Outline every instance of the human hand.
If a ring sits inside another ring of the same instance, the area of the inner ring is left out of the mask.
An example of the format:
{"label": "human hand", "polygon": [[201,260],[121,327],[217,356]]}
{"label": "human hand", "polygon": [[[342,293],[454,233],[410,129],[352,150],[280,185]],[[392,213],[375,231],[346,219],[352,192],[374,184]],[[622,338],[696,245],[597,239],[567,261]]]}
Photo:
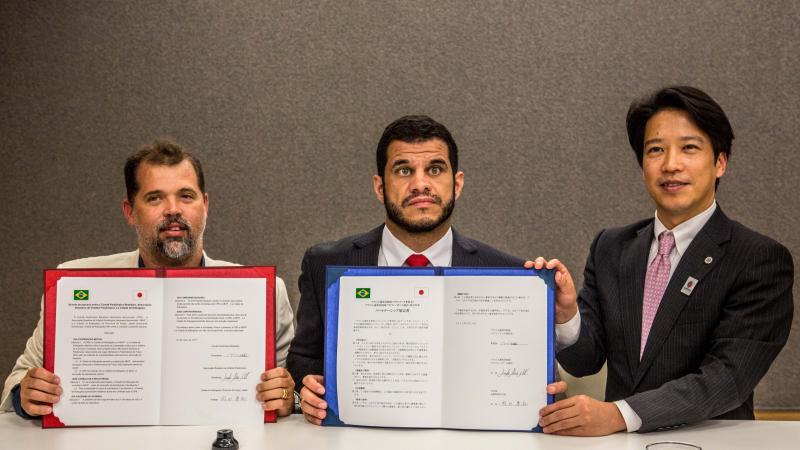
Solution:
{"label": "human hand", "polygon": [[322,398],[325,392],[324,384],[324,377],[321,375],[308,375],[303,378],[303,387],[300,392],[301,402],[301,408],[307,421],[317,425],[321,425],[322,421],[326,416],[327,403]]}
{"label": "human hand", "polygon": [[41,367],[36,368],[30,368],[20,383],[20,393],[21,405],[23,409],[28,415],[35,416],[39,416],[48,414],[52,412],[52,405],[58,402],[64,390],[60,386],[60,378],[51,372]]}
{"label": "human hand", "polygon": [[276,410],[278,416],[287,416],[293,412],[294,400],[294,382],[288,370],[282,367],[278,367],[268,370],[261,374],[261,381],[256,387],[257,393],[256,398],[261,402],[263,410],[268,411]]}
{"label": "human hand", "polygon": [[549,434],[579,436],[603,436],[627,429],[625,421],[616,405],[610,402],[603,402],[584,395],[578,395],[554,403],[543,408],[539,411],[540,417],[539,423],[545,433]]}
{"label": "human hand", "polygon": [[526,261],[523,266],[528,269],[533,268],[540,271],[542,268],[555,269],[556,293],[556,309],[555,316],[557,324],[562,324],[568,322],[578,311],[576,290],[573,281],[569,272],[565,265],[557,259],[553,259],[546,261],[544,257],[539,257],[532,261]]}
{"label": "human hand", "polygon": [[546,389],[548,394],[553,395],[562,394],[566,393],[568,387],[566,381],[558,381],[547,385]]}

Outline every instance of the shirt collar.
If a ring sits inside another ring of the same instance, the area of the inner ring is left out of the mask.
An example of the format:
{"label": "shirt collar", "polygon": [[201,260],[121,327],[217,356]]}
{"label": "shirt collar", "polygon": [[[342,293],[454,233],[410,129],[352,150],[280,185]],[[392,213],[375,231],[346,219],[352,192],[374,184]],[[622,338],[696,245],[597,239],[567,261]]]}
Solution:
{"label": "shirt collar", "polygon": [[[386,260],[388,266],[403,266],[407,258],[412,254],[416,253],[408,247],[396,237],[391,232],[385,225],[382,233],[381,250]],[[430,261],[432,266],[442,266],[446,267],[451,265],[453,239],[452,228],[448,228],[447,233],[435,243],[421,253]]]}
{"label": "shirt collar", "polygon": [[[717,206],[715,200],[710,207],[686,221],[674,227],[671,231],[675,239],[675,248],[679,255],[683,255],[686,249],[713,214]],[[656,212],[654,226],[654,234],[656,241],[661,233],[668,230],[666,226],[660,221]]]}

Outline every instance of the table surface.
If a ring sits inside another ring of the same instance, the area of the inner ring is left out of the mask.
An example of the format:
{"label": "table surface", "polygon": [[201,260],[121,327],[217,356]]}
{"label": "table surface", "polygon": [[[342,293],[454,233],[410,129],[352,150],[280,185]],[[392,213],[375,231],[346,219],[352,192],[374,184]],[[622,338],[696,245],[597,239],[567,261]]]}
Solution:
{"label": "table surface", "polygon": [[[456,448],[460,450],[501,448],[533,450],[544,449],[643,450],[646,444],[661,441],[682,441],[701,446],[705,450],[733,450],[742,449],[775,450],[800,448],[800,422],[756,421],[709,421],[677,430],[644,434],[632,433],[618,433],[610,436],[594,438],[582,438],[551,436],[538,433],[441,430],[417,430],[349,427],[319,427],[306,423],[301,414],[280,419],[276,424],[232,427],[242,450],[253,449],[346,449],[415,450]],[[51,450],[134,449],[138,450],[179,449],[210,449],[218,428],[225,428],[225,423],[218,426],[89,427],[85,428],[40,429],[40,421],[26,421],[11,413],[0,413],[0,447],[13,450],[42,449]]]}

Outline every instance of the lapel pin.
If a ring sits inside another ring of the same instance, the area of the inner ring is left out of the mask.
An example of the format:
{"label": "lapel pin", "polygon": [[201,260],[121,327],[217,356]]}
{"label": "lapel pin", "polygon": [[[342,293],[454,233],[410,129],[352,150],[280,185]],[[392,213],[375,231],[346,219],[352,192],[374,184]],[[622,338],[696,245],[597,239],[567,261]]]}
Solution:
{"label": "lapel pin", "polygon": [[[688,296],[691,294],[696,285],[698,281],[697,279],[692,277],[688,277],[681,290],[681,294],[682,293]],[[705,260],[708,261],[708,259]]]}
{"label": "lapel pin", "polygon": [[709,256],[707,257],[706,257],[704,261],[706,265],[707,264],[711,264],[713,260],[713,258]]}

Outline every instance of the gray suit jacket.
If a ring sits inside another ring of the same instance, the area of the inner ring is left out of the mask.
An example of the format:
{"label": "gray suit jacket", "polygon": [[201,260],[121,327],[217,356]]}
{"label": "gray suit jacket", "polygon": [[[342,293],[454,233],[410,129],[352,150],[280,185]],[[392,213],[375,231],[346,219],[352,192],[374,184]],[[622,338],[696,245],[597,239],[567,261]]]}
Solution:
{"label": "gray suit jacket", "polygon": [[[579,295],[581,329],[578,343],[559,351],[558,360],[567,371],[577,376],[596,373],[607,359],[608,365],[606,401],[625,399],[642,420],[640,431],[671,428],[711,418],[753,419],[753,390],[787,341],[793,314],[792,288],[794,272],[792,257],[784,246],[729,219],[719,207],[687,248],[668,284],[652,326],[641,361],[639,357],[643,295],[648,255],[653,234],[653,218],[620,228],[604,230],[594,240],[585,268],[584,285]],[[680,291],[690,276],[698,280],[690,295]]]}
{"label": "gray suit jacket", "polygon": [[[352,266],[376,266],[382,238],[383,224],[366,233],[348,237],[336,242],[319,244],[307,250],[303,259],[299,284],[301,296],[297,316],[297,331],[290,347],[287,362],[287,366],[293,377],[298,391],[302,388],[302,379],[307,374],[323,374],[325,303],[325,270],[327,265]],[[457,267],[505,266],[509,267],[522,266],[523,260],[499,251],[481,242],[465,237],[453,229],[453,243],[452,266]]]}

